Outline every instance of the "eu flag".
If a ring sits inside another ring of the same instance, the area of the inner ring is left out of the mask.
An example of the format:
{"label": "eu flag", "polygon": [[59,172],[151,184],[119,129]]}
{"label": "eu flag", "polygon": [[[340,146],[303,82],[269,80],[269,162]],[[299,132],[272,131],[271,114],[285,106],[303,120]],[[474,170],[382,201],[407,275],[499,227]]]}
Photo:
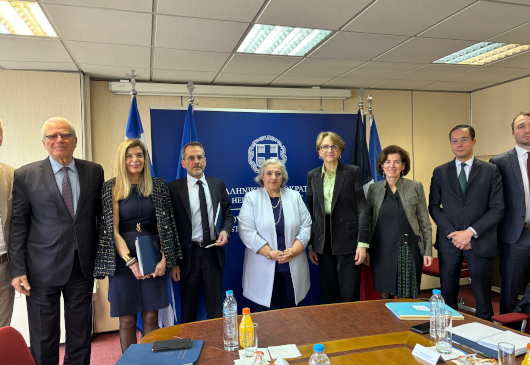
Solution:
{"label": "eu flag", "polygon": [[[363,119],[360,108],[356,120],[355,132],[351,154],[350,160],[350,164],[358,166],[360,168],[362,175],[362,182],[364,186],[372,181],[372,176],[368,151],[366,140],[366,135],[364,131],[363,123]],[[365,187],[365,193],[367,190]]]}
{"label": "eu flag", "polygon": [[192,141],[198,141],[192,107],[191,103],[188,108],[185,120],[182,137],[181,146],[179,154],[177,176],[176,174],[176,179],[185,178],[187,174],[186,169],[182,167],[181,161],[182,159],[182,150],[186,144]]}
{"label": "eu flag", "polygon": [[371,169],[374,181],[377,182],[384,179],[382,175],[377,172],[376,166],[376,162],[382,150],[381,147],[377,129],[374,117],[370,114],[370,131],[369,148],[369,152]]}
{"label": "eu flag", "polygon": [[147,151],[148,156],[147,156],[150,169],[151,172],[151,176],[155,177],[154,171],[149,153],[147,149],[147,145],[141,121],[138,109],[137,104],[136,96],[133,96],[132,99],[128,118],[125,135],[125,139],[139,139],[144,145]]}

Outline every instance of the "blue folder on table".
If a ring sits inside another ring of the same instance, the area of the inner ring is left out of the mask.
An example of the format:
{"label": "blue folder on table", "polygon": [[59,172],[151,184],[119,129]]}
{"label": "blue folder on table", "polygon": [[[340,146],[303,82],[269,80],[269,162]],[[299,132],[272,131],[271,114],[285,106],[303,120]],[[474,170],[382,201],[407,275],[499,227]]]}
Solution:
{"label": "blue folder on table", "polygon": [[174,351],[154,352],[151,351],[153,344],[135,344],[131,345],[116,363],[116,365],[164,365],[168,364],[175,365],[183,365],[196,363],[202,349],[203,344],[203,340],[192,341],[192,348]]}
{"label": "blue folder on table", "polygon": [[137,257],[138,261],[140,270],[142,275],[147,275],[151,274],[155,272],[156,265],[160,262],[162,258],[161,251],[161,247],[160,240],[158,235],[149,235],[147,236],[138,236],[135,241]]}
{"label": "blue folder on table", "polygon": [[[430,315],[429,302],[422,301],[424,302],[392,302],[384,304],[389,308],[392,313],[401,320],[430,320]],[[463,320],[464,316],[453,309],[445,305],[445,310],[451,311],[453,320]],[[425,310],[423,310],[416,308],[421,308]]]}

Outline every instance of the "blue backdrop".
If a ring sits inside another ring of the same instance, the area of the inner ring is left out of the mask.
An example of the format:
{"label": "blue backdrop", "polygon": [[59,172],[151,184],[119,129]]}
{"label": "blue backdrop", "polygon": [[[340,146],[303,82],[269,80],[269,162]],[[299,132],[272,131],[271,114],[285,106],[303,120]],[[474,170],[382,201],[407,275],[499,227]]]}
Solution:
{"label": "blue backdrop", "polygon": [[[238,236],[238,215],[245,192],[259,187],[253,180],[257,173],[253,170],[251,163],[258,165],[261,159],[277,156],[284,159],[289,173],[288,187],[299,191],[305,200],[307,180],[307,172],[323,164],[316,151],[316,138],[319,132],[330,130],[339,134],[347,145],[340,161],[348,163],[354,136],[356,113],[328,113],[324,112],[304,113],[294,113],[262,111],[222,110],[211,111],[198,109],[194,114],[198,140],[204,145],[207,162],[204,174],[218,177],[224,180],[232,205],[232,213],[236,219],[229,242],[226,246],[226,265],[224,271],[224,290],[233,290],[238,303],[238,309],[249,306],[253,310],[252,302],[242,296],[242,272],[245,247]],[[151,131],[153,164],[156,176],[164,178],[168,182],[175,180],[179,162],[179,152],[185,118],[186,110],[182,109],[151,109]],[[309,262],[311,278],[311,288],[302,305],[322,304],[318,268]],[[178,289],[175,293],[177,302]]]}

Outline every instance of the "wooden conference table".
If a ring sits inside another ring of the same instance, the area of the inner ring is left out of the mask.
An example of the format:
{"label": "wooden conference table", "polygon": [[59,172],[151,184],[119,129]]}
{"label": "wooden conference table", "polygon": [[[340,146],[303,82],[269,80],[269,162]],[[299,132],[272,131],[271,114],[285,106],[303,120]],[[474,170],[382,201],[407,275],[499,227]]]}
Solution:
{"label": "wooden conference table", "polygon": [[[412,351],[417,343],[427,347],[434,346],[428,334],[423,335],[409,330],[410,326],[425,322],[425,320],[415,321],[401,321],[385,307],[385,303],[397,301],[413,301],[411,300],[380,300],[304,307],[257,313],[251,313],[252,320],[259,324],[258,339],[260,348],[289,344],[296,344],[303,357],[288,360],[289,364],[307,364],[313,352],[312,346],[317,343],[323,343],[332,365],[397,364],[427,364],[411,355]],[[204,345],[197,365],[222,364],[233,365],[235,359],[239,358],[238,352],[225,351],[223,347],[223,318],[167,327],[154,331],[143,338],[141,343],[146,343],[173,338],[190,338],[194,340],[204,339]],[[464,314],[464,320],[453,321],[453,326],[474,322],[481,322],[491,325],[489,322]],[[524,356],[518,356],[517,365],[523,361]],[[470,350],[462,349],[470,354]]]}

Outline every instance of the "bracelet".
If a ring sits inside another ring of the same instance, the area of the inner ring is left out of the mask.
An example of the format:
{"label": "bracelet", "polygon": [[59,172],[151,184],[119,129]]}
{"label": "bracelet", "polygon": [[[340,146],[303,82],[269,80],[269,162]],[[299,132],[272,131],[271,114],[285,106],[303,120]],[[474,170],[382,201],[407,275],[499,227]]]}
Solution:
{"label": "bracelet", "polygon": [[130,260],[131,260],[132,256],[131,258],[130,253],[129,253],[127,254],[123,257],[123,258],[126,263]]}
{"label": "bracelet", "polygon": [[137,258],[135,257],[133,257],[128,260],[130,261],[127,261],[126,266],[128,267],[137,262]]}
{"label": "bracelet", "polygon": [[268,261],[269,260],[272,260],[272,254],[273,250],[271,248],[267,256]]}

